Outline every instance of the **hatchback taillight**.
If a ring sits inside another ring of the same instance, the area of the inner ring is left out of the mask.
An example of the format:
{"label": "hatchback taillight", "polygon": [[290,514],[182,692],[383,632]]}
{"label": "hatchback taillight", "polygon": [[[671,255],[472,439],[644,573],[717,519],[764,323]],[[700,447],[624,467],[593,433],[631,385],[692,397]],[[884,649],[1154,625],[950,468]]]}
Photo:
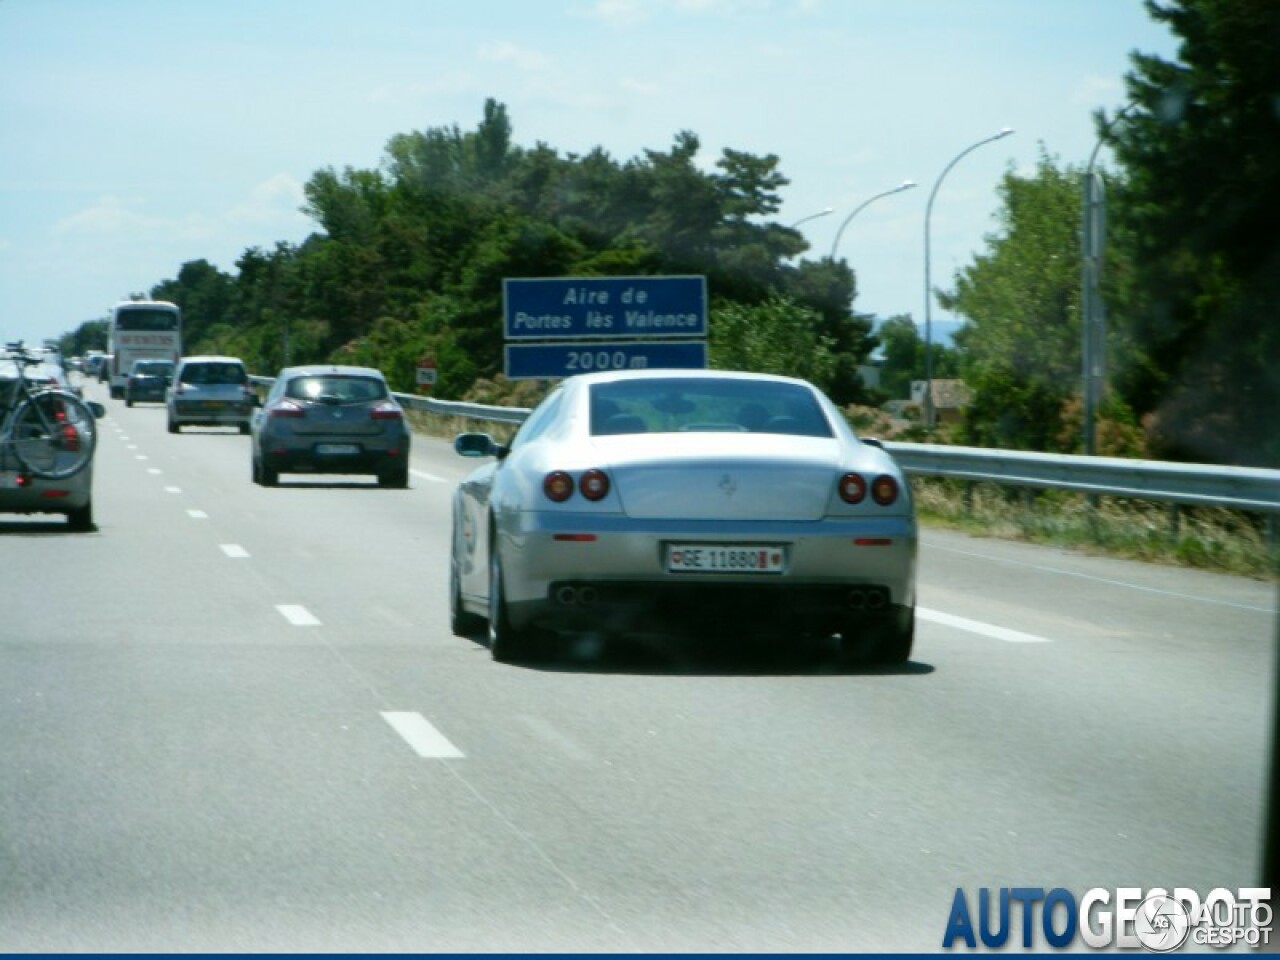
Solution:
{"label": "hatchback taillight", "polygon": [[371,412],[371,418],[374,420],[398,420],[402,419],[402,411],[398,406],[389,401],[384,401],[373,408]]}
{"label": "hatchback taillight", "polygon": [[306,414],[304,408],[290,400],[282,400],[270,409],[269,414],[270,418],[303,418]]}

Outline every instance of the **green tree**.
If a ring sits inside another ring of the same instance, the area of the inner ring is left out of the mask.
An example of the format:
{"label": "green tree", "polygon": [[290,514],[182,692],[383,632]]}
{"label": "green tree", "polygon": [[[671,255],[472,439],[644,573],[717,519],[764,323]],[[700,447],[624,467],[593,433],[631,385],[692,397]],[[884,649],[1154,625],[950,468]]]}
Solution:
{"label": "green tree", "polygon": [[1274,0],[1147,0],[1148,12],[1182,39],[1176,62],[1135,53],[1127,82],[1135,106],[1117,126],[1115,154],[1127,173],[1127,183],[1115,217],[1134,243],[1133,268],[1124,288],[1126,331],[1137,349],[1133,361],[1120,372],[1118,383],[1132,406],[1142,415],[1160,456],[1193,460],[1280,466],[1280,434],[1273,412],[1280,408],[1280,196],[1280,7]]}
{"label": "green tree", "polygon": [[1080,259],[1078,228],[1081,206],[1078,169],[1061,167],[1042,150],[1034,176],[1024,177],[1007,171],[997,191],[1003,204],[997,215],[1001,228],[986,238],[986,251],[955,276],[955,290],[938,295],[944,307],[965,317],[968,323],[957,333],[963,379],[974,391],[974,401],[966,412],[965,440],[979,445],[1057,451],[1064,436],[1062,420],[1068,400],[1079,389],[1080,349],[1079,317]]}
{"label": "green tree", "polygon": [[717,304],[710,312],[710,365],[715,368],[771,373],[804,378],[829,391],[836,364],[830,341],[819,333],[819,318],[816,312],[780,295],[761,304],[751,305],[729,302]]}

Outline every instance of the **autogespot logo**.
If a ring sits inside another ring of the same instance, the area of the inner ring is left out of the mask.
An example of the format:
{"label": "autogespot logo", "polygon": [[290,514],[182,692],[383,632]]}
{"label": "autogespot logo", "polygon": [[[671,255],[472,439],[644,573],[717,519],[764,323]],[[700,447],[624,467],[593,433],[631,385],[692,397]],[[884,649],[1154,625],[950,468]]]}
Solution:
{"label": "autogespot logo", "polygon": [[1170,953],[1189,943],[1200,949],[1269,945],[1273,913],[1269,904],[1270,888],[1213,889],[1202,899],[1193,889],[1092,888],[1078,899],[1068,890],[1024,887],[989,889],[978,889],[974,910],[962,887],[956,890],[942,943],[944,950],[958,947],[1000,949],[1012,944],[1031,950],[1046,945],[1055,949],[1072,949],[1078,940],[1091,949],[1142,949],[1157,953]]}

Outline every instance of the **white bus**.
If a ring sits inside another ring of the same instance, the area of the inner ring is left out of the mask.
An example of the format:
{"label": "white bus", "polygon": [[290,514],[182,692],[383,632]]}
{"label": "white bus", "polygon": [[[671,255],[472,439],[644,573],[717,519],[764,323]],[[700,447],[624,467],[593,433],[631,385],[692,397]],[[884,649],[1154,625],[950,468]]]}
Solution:
{"label": "white bus", "polygon": [[175,304],[165,301],[130,300],[117,303],[111,310],[109,325],[109,371],[110,393],[113,398],[122,398],[128,375],[134,361],[140,359],[159,359],[172,361],[176,365],[182,354],[181,312]]}

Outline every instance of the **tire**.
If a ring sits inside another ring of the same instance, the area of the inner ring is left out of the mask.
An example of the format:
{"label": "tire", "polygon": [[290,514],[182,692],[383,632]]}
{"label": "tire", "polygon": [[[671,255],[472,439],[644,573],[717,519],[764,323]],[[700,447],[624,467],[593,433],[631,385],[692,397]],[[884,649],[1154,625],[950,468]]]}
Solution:
{"label": "tire", "polygon": [[67,518],[68,528],[75,532],[90,532],[96,529],[93,517],[93,508],[92,499],[82,507],[67,512]]}
{"label": "tire", "polygon": [[176,434],[180,432],[180,425],[170,417],[167,421],[167,429],[170,434]]}
{"label": "tire", "polygon": [[69,393],[51,390],[35,394],[19,404],[11,422],[9,442],[17,461],[31,473],[44,479],[63,479],[75,475],[91,462],[96,445],[97,432],[93,413],[83,401]]}
{"label": "tire", "polygon": [[407,489],[409,480],[409,474],[407,465],[403,465],[388,471],[378,473],[378,483],[381,487],[393,489]]}
{"label": "tire", "polygon": [[130,408],[134,405],[134,401],[126,395],[125,399],[125,403],[126,407]]}
{"label": "tire", "polygon": [[847,662],[873,664],[890,666],[903,664],[909,661],[914,643],[915,611],[914,605],[910,607],[896,607],[889,613],[882,617],[852,625],[848,634],[842,636],[842,656]]}
{"label": "tire", "polygon": [[276,487],[279,483],[279,475],[280,471],[273,461],[265,454],[264,454],[258,465],[260,483],[266,487]]}
{"label": "tire", "polygon": [[495,545],[490,549],[490,591],[488,624],[490,653],[493,660],[506,663],[517,662],[528,657],[532,652],[532,638],[529,631],[515,628],[511,623],[505,597],[501,565]]}
{"label": "tire", "polygon": [[239,433],[242,435],[246,435],[250,434],[250,426],[247,422],[239,424]]}

